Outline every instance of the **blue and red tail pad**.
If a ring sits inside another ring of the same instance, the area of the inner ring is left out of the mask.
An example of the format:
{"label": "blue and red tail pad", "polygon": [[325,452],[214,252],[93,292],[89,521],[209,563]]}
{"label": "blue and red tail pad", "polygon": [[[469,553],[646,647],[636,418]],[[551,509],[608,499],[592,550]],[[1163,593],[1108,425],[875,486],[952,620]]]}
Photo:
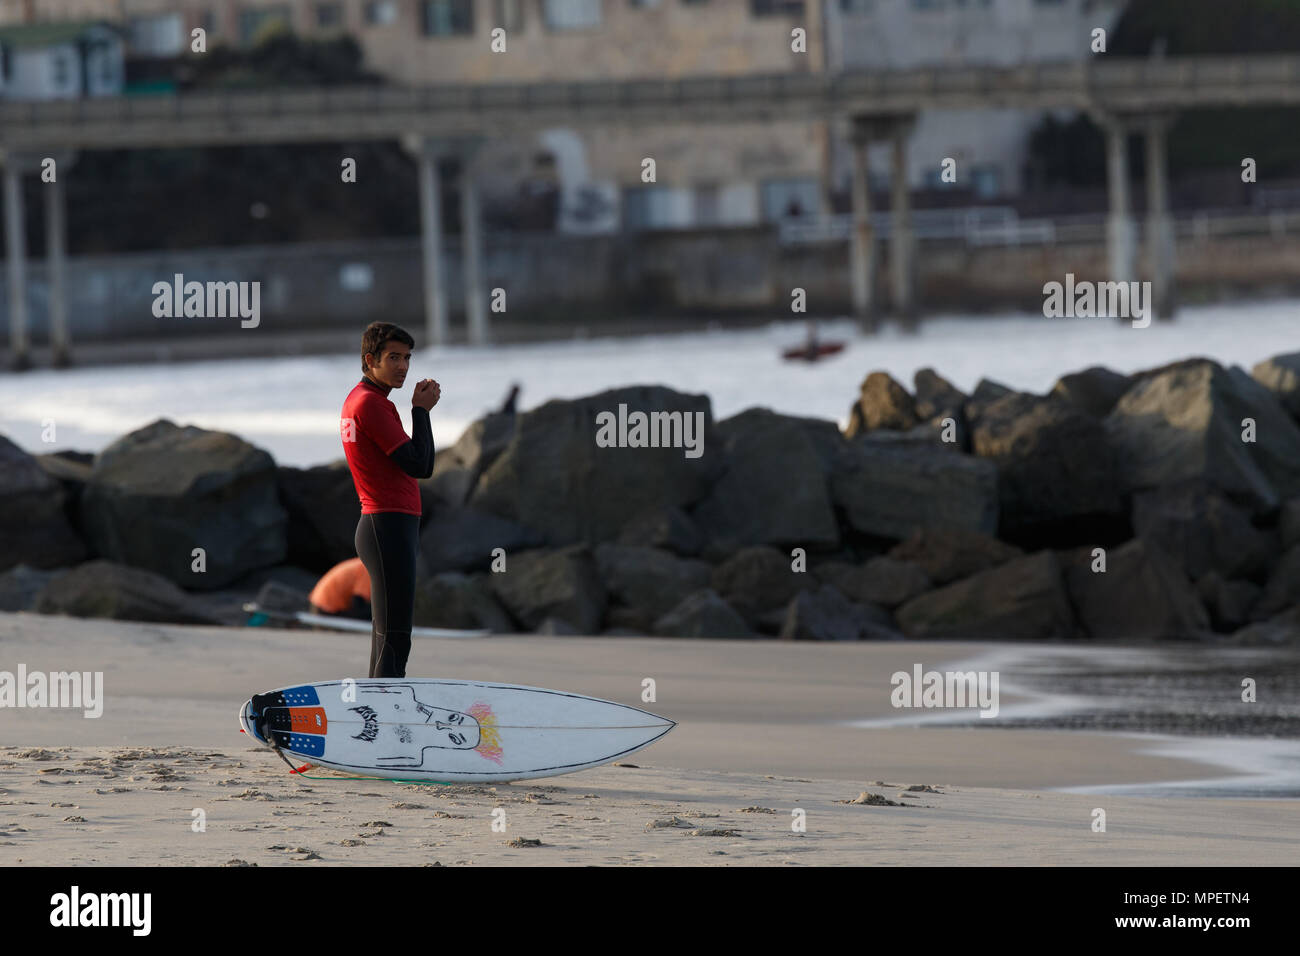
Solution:
{"label": "blue and red tail pad", "polygon": [[281,749],[306,756],[320,757],[324,755],[327,720],[315,688],[309,685],[304,685],[253,697],[251,710],[255,715],[257,729]]}

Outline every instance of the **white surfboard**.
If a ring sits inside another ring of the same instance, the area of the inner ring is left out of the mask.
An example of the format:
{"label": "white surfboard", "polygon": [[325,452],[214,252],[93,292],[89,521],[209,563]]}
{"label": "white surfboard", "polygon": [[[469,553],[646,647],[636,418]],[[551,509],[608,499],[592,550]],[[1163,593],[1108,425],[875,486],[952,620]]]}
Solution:
{"label": "white surfboard", "polygon": [[676,722],[623,704],[549,689],[501,683],[419,678],[364,678],[305,684],[253,696],[239,711],[240,726],[254,739],[265,744],[270,738],[287,755],[313,764],[365,776],[445,782],[498,782],[554,776],[600,766],[642,749],[672,731]]}
{"label": "white surfboard", "polygon": [[[373,630],[371,623],[360,619],[337,617],[306,612],[295,612],[294,617],[300,623],[331,629],[369,633]],[[468,638],[477,638],[489,636],[491,632],[485,629],[448,629],[416,626],[411,629],[411,637]]]}

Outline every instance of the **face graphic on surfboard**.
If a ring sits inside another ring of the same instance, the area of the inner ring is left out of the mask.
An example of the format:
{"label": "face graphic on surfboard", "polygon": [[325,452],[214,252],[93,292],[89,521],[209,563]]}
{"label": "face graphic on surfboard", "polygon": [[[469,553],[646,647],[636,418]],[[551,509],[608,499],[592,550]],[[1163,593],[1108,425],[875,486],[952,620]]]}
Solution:
{"label": "face graphic on surfboard", "polygon": [[[500,763],[501,751],[495,716],[486,704],[477,703],[466,712],[456,711],[417,701],[414,710],[424,722],[420,725],[415,717],[408,723],[388,724],[398,743],[405,745],[416,744],[421,748],[427,748],[477,751],[487,759]],[[360,733],[352,735],[353,739],[372,742],[379,736],[380,725],[376,711],[371,707],[364,705],[350,708],[363,722]],[[396,705],[394,709],[401,710],[401,705]]]}

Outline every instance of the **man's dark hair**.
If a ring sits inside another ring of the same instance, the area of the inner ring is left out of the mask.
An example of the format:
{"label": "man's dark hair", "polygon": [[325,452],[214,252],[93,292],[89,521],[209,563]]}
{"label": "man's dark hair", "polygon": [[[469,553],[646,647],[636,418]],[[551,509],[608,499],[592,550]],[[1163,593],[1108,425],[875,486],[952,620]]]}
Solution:
{"label": "man's dark hair", "polygon": [[362,355],[361,360],[363,372],[367,371],[365,356],[369,354],[374,356],[378,359],[382,358],[383,348],[388,341],[395,340],[413,349],[415,345],[413,337],[403,329],[395,324],[375,321],[371,323],[363,333],[361,351]]}

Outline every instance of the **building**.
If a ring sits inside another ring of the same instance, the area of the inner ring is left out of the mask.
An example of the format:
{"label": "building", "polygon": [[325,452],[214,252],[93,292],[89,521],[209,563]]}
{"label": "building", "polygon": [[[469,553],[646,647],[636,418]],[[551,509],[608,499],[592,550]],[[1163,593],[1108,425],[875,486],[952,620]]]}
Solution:
{"label": "building", "polygon": [[124,44],[116,28],[103,23],[66,22],[0,27],[0,96],[6,99],[39,100],[121,95],[124,79]]}
{"label": "building", "polygon": [[[826,7],[827,70],[901,69],[932,66],[1014,66],[1034,63],[1080,61],[1091,57],[1094,29],[1112,30],[1127,0],[828,0]],[[1029,134],[1044,116],[1042,112],[1004,109],[973,112],[935,111],[920,115],[908,144],[908,179],[912,189],[943,189],[955,184],[984,200],[1012,196],[1022,191]],[[830,176],[837,187],[847,190],[850,162],[849,147],[842,137],[835,137]],[[882,188],[888,181],[886,156],[882,150],[872,157],[871,172]],[[939,177],[944,158],[956,159],[957,183],[948,185]]]}

